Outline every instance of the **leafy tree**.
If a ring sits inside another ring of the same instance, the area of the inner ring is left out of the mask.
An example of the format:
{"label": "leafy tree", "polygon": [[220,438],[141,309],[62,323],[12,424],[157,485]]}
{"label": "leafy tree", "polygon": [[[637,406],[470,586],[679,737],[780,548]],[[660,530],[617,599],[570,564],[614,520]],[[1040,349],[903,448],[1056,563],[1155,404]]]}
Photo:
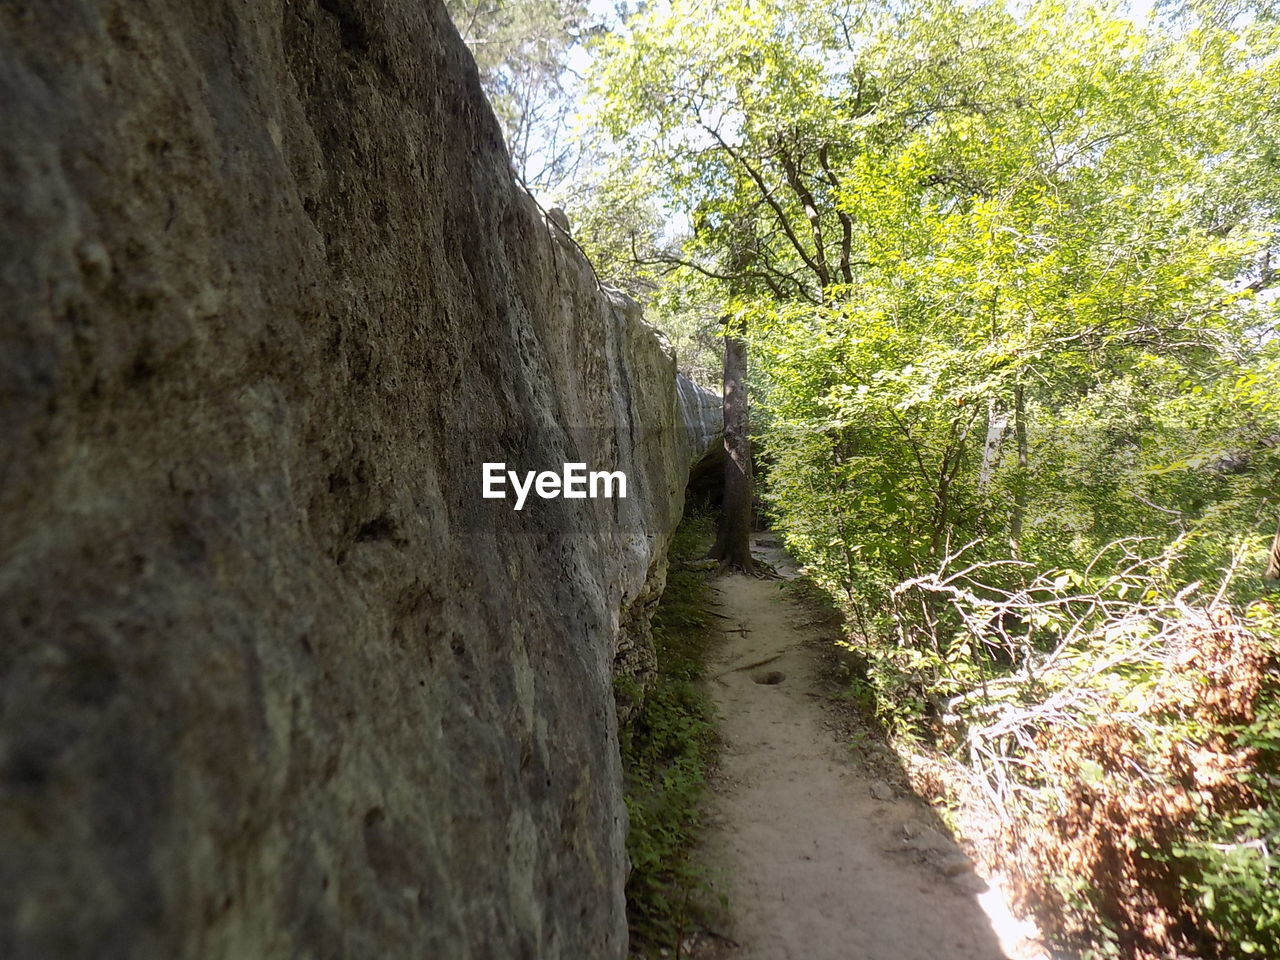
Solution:
{"label": "leafy tree", "polygon": [[[635,245],[632,260],[718,294],[725,314],[747,329],[768,508],[795,553],[844,604],[866,640],[873,678],[923,706],[1020,660],[972,635],[942,596],[903,587],[952,566],[958,552],[993,574],[967,601],[975,609],[994,608],[996,598],[1107,575],[1088,566],[1114,541],[1145,542],[1170,582],[1215,584],[1238,603],[1262,595],[1267,546],[1275,529],[1280,421],[1275,295],[1280,223],[1280,33],[1268,4],[1190,4],[1138,25],[1107,3],[1043,0],[1012,12],[1002,4],[935,0],[882,6],[735,0],[715,6],[675,0],[643,11],[604,44],[593,85],[601,119],[648,201],[687,227],[674,243],[660,230]],[[1053,629],[1031,616],[992,629],[1018,634],[1026,665],[1050,651]],[[1231,930],[1213,933],[1230,953]]]}
{"label": "leafy tree", "polygon": [[502,124],[517,172],[532,190],[546,192],[563,185],[574,172],[580,154],[569,125],[576,105],[568,65],[569,53],[593,32],[586,0],[446,0],[446,5],[462,37],[474,54],[488,98]]}

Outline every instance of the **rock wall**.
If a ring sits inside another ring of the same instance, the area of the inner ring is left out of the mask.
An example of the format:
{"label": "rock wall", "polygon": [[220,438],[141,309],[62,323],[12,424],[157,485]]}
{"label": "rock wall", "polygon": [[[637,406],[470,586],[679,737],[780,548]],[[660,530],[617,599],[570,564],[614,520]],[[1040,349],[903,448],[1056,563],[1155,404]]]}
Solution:
{"label": "rock wall", "polygon": [[691,447],[695,452],[703,455],[717,449],[722,451],[723,421],[721,396],[695,383],[684,374],[678,374],[677,379],[677,389],[682,417]]}
{"label": "rock wall", "polygon": [[[13,0],[0,8],[0,574],[0,956],[10,960],[256,960],[268,958],[607,960],[624,954],[624,822],[611,681],[621,630],[653,591],[707,413],[675,386],[671,355],[628,303],[597,290],[586,265],[517,188],[471,61],[438,0]],[[522,511],[480,496],[481,462],[528,470],[576,461],[628,472],[627,500],[534,500]]]}

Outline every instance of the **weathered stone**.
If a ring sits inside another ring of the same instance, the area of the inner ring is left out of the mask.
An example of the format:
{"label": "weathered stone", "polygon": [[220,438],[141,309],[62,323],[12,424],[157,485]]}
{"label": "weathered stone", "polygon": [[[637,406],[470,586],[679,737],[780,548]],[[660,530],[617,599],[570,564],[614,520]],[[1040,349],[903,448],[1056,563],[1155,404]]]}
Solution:
{"label": "weathered stone", "polygon": [[622,613],[614,664],[616,704],[619,726],[628,724],[643,703],[645,694],[656,673],[657,659],[652,637],[651,620],[665,588],[667,565],[663,554],[654,564],[642,589]]}
{"label": "weathered stone", "polygon": [[957,842],[929,825],[911,824],[903,828],[905,836],[903,844],[906,849],[928,854],[933,854],[944,857],[963,854]]}
{"label": "weathered stone", "polygon": [[682,565],[684,569],[698,572],[709,573],[718,569],[720,561],[710,558],[684,561]]}
{"label": "weathered stone", "polygon": [[985,880],[977,874],[971,871],[957,873],[950,877],[951,882],[964,894],[975,896],[985,893],[990,889]]}
{"label": "weathered stone", "polygon": [[888,782],[878,780],[872,782],[869,786],[869,792],[872,798],[881,801],[890,801],[894,799],[896,795],[892,786]]}
{"label": "weathered stone", "polygon": [[569,218],[565,211],[558,207],[552,207],[547,212],[547,218],[567,236],[571,236],[571,226]]}
{"label": "weathered stone", "polygon": [[974,870],[974,864],[964,853],[954,853],[939,859],[935,866],[941,874],[947,877],[955,877],[963,873],[970,872]]}
{"label": "weathered stone", "polygon": [[[680,508],[686,472],[715,400],[675,390],[673,359],[630,302],[600,292],[579,255],[517,188],[473,64],[437,0],[156,0],[21,0],[0,4],[0,442],[0,955],[9,960],[356,958],[616,958],[624,954],[623,820],[611,680],[621,622],[633,647]],[[481,462],[501,460],[522,471],[579,462],[629,473],[627,500],[535,500],[523,511],[480,498]]]}

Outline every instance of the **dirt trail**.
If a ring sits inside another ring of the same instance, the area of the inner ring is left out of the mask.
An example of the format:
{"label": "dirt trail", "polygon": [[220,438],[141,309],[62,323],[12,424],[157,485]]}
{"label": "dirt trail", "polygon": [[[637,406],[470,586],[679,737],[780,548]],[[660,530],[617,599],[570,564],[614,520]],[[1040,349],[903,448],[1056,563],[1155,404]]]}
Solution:
{"label": "dirt trail", "polygon": [[[803,611],[783,594],[778,583],[733,574],[717,580],[718,610],[726,618],[727,639],[712,667],[711,693],[718,709],[724,746],[713,802],[707,857],[722,874],[732,913],[731,929],[722,931],[738,945],[713,955],[740,960],[998,960],[1029,955],[1020,948],[1005,951],[975,893],[981,883],[928,806],[915,797],[888,796],[889,784],[855,769],[851,753],[824,724],[819,667]],[[778,550],[760,552],[786,574],[786,559]],[[779,658],[755,669],[734,669],[775,656]]]}

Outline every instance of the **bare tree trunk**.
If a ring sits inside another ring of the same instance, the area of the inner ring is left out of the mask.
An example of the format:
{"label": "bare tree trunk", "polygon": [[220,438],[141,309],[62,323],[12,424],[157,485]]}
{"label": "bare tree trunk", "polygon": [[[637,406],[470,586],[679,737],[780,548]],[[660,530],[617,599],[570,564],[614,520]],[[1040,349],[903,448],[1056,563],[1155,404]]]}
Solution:
{"label": "bare tree trunk", "polygon": [[978,482],[978,494],[985,503],[989,498],[992,484],[998,468],[1007,429],[1009,425],[1010,411],[1002,408],[994,397],[988,400],[987,417],[987,429],[983,446]]}
{"label": "bare tree trunk", "polygon": [[1014,484],[1014,501],[1010,524],[1010,540],[1013,557],[1018,560],[1022,557],[1021,545],[1023,533],[1023,523],[1027,506],[1028,466],[1029,456],[1026,423],[1024,388],[1020,381],[1014,388],[1014,430],[1016,446],[1017,467]]}
{"label": "bare tree trunk", "polygon": [[1280,526],[1278,526],[1276,534],[1274,538],[1269,557],[1269,561],[1264,576],[1266,580],[1280,580]]}
{"label": "bare tree trunk", "polygon": [[708,557],[720,560],[720,570],[734,569],[753,574],[759,572],[750,550],[754,500],[754,487],[746,376],[747,370],[747,346],[742,336],[746,329],[730,325],[726,330],[724,361],[724,442],[726,453],[723,503],[717,539]]}

